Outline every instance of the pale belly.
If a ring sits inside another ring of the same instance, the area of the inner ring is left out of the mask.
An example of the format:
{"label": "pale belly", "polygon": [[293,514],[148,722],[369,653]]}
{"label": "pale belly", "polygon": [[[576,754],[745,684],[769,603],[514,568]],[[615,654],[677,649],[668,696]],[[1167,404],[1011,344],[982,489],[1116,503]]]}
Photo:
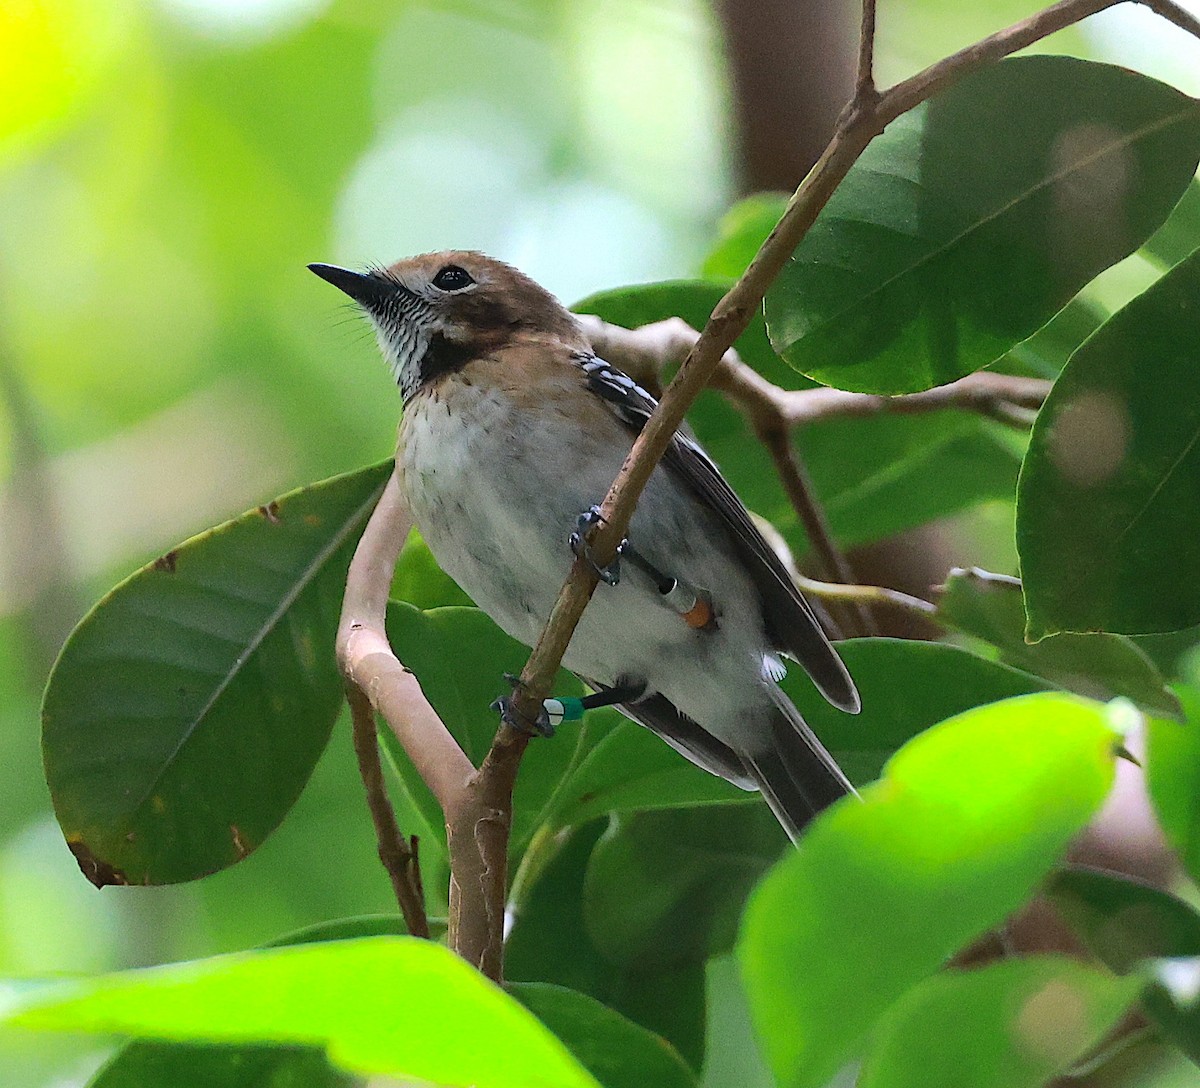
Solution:
{"label": "pale belly", "polygon": [[[456,395],[454,413],[434,399],[413,401],[402,422],[397,464],[417,525],[441,567],[511,636],[531,646],[538,636],[574,560],[567,539],[580,512],[602,499],[622,463],[628,446],[601,445],[578,433],[563,432],[566,441],[551,441],[546,429],[508,409],[496,396],[470,387]],[[755,590],[712,525],[712,518],[660,471],[646,490],[631,528],[630,539],[657,562],[688,566],[667,572],[711,593],[720,618],[718,631],[694,631],[661,599],[649,580],[626,562],[620,585],[599,587],[572,640],[563,664],[581,675],[608,686],[626,677],[645,681],[699,720],[703,710],[730,703],[730,684],[758,675],[766,643]]]}

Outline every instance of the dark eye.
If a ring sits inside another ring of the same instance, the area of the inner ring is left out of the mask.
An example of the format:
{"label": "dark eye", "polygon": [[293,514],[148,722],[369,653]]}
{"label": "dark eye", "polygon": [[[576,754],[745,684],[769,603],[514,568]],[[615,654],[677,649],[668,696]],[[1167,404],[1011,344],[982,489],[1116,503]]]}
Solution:
{"label": "dark eye", "polygon": [[475,282],[466,270],[456,265],[447,265],[439,270],[432,281],[433,285],[444,291],[457,291],[471,285]]}

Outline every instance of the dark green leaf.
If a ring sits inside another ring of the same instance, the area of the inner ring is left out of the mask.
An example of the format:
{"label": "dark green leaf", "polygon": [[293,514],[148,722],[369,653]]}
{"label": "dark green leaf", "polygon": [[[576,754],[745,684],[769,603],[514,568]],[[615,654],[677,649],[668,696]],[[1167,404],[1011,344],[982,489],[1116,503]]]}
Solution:
{"label": "dark green leaf", "polygon": [[818,817],[794,853],[772,870],[752,898],[743,921],[739,951],[755,1021],[775,1074],[786,1088],[823,1085],[858,1049],[880,1015],[907,990],[938,969],[950,955],[1003,918],[1024,901],[1101,804],[1112,783],[1115,736],[1102,706],[1070,696],[1043,693],[984,706],[938,726],[910,742],[890,761],[882,781],[863,790],[861,802],[848,797]]}
{"label": "dark green leaf", "polygon": [[1187,189],[1166,222],[1144,245],[1143,252],[1162,266],[1168,268],[1180,262],[1200,246],[1200,181],[1194,181]]}
{"label": "dark green leaf", "polygon": [[508,987],[511,994],[550,1029],[604,1088],[643,1088],[648,1085],[660,1088],[696,1088],[696,1078],[675,1049],[665,1040],[588,996],[562,987],[544,983],[514,983]]}
{"label": "dark green leaf", "polygon": [[1036,639],[1061,631],[1156,632],[1176,629],[1200,623],[1200,581],[1183,573],[1200,569],[1200,310],[1200,250],[1116,314],[1074,354],[1055,385],[1033,429],[1018,488],[1017,542],[1024,582],[1029,637]]}
{"label": "dark green leaf", "polygon": [[1159,823],[1169,842],[1193,880],[1200,881],[1200,690],[1181,686],[1176,689],[1184,711],[1185,723],[1151,718],[1147,727],[1146,782]]}
{"label": "dark green leaf", "polygon": [[134,1042],[125,1047],[89,1081],[89,1088],[350,1088],[363,1082],[331,1067],[321,1050],[290,1047],[211,1046],[179,1043],[169,1044]]}
{"label": "dark green leaf", "polygon": [[703,962],[686,963],[672,968],[654,967],[644,970],[636,963],[617,964],[605,958],[593,943],[584,922],[582,910],[585,873],[592,849],[604,825],[597,821],[571,832],[561,848],[542,868],[536,883],[515,904],[513,929],[506,943],[506,975],[511,979],[550,982],[584,992],[670,1042],[696,1071],[703,1065],[705,1050],[705,971]]}
{"label": "dark green leaf", "polygon": [[424,610],[449,606],[473,606],[473,602],[450,577],[441,570],[428,547],[418,532],[414,528],[400,556],[392,583],[391,594],[393,598]]}
{"label": "dark green leaf", "polygon": [[1130,699],[1151,713],[1176,717],[1181,714],[1179,702],[1147,655],[1126,637],[1101,633],[1057,635],[1032,645],[1024,641],[1025,614],[1020,580],[972,568],[951,570],[937,604],[940,621],[994,645],[1007,663],[1042,677],[1061,688],[1104,702],[1121,695]]}
{"label": "dark green leaf", "polygon": [[946,383],[990,364],[1049,320],[1090,278],[1136,249],[1164,221],[1194,175],[1200,150],[1200,104],[1166,85],[1124,69],[1062,57],[1039,56],[1010,59],[978,71],[894,122],[871,144],[838,189],[767,296],[766,310],[771,342],[802,373],[839,388],[878,393],[910,392]]}
{"label": "dark green leaf", "polygon": [[1149,958],[1200,956],[1200,916],[1193,907],[1175,896],[1137,880],[1112,873],[1080,867],[1071,867],[1057,873],[1046,883],[1045,891],[1091,952],[1115,973],[1128,974]]}
{"label": "dark green leaf", "polygon": [[593,943],[609,961],[651,971],[687,962],[699,962],[731,950],[743,907],[751,889],[787,847],[787,838],[765,805],[741,805],[714,813],[707,808],[638,813],[613,821],[591,854],[584,887],[583,916]]}
{"label": "dark green leaf", "polygon": [[1040,679],[950,645],[898,639],[875,638],[847,640],[837,646],[858,687],[863,707],[859,716],[849,716],[830,706],[798,667],[792,667],[782,686],[855,784],[865,784],[877,778],[886,761],[906,742],[934,724],[983,704],[1043,690],[1049,686]]}
{"label": "dark green leaf", "polygon": [[737,203],[723,216],[719,226],[719,240],[704,262],[702,273],[705,277],[727,281],[734,280],[742,274],[786,209],[788,193],[762,192],[750,196]]}
{"label": "dark green leaf", "polygon": [[556,1038],[515,1001],[442,946],[413,938],[376,937],[238,954],[189,963],[55,984],[3,1009],[0,1023],[39,1031],[99,1033],[227,1043],[269,1042],[323,1046],[332,1062],[350,1072],[477,1088],[595,1088],[596,1084]]}
{"label": "dark green leaf", "polygon": [[858,1083],[863,1088],[923,1088],[929,1085],[968,1085],[972,1088],[1038,1088],[1097,1046],[1136,996],[1136,983],[1061,957],[1043,956],[995,963],[972,971],[947,971],[912,988],[884,1015],[876,1031]]}
{"label": "dark green leaf", "polygon": [[120,584],[84,618],[68,640],[51,676],[43,707],[43,744],[46,772],[59,822],[83,871],[95,883],[165,883],[192,879],[231,865],[253,850],[277,826],[300,793],[328,739],[343,698],[332,646],[346,571],[357,538],[391,469],[388,463],[302,489],[186,542]]}
{"label": "dark green leaf", "polygon": [[1071,355],[1110,315],[1098,305],[1078,295],[1045,325],[1030,337],[1013,347],[994,367],[1000,371],[1052,380],[1058,376]]}

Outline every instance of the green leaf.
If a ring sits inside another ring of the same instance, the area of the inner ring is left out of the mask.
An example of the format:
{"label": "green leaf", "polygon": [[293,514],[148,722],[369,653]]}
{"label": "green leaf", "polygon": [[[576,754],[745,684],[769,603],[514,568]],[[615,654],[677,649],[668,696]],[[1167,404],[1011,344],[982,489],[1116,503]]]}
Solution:
{"label": "green leaf", "polygon": [[818,817],[794,853],[774,868],[753,896],[743,921],[739,953],[756,1024],[775,1074],[785,1088],[822,1085],[856,1052],[879,1016],[907,990],[938,969],[951,954],[1008,915],[1025,900],[1101,804],[1112,783],[1115,736],[1102,706],[1069,696],[1042,693],[982,707],[933,728],[907,744],[888,764],[882,781],[863,790],[860,802],[848,797]]}
{"label": "green leaf", "polygon": [[785,690],[855,784],[861,785],[877,779],[887,760],[907,741],[937,723],[981,705],[1044,690],[1048,685],[1038,678],[950,645],[898,639],[871,638],[842,641],[837,647],[861,694],[862,710],[858,716],[847,715],[830,706],[798,667],[792,667],[782,685]]}
{"label": "green leaf", "polygon": [[954,569],[948,575],[938,602],[938,618],[947,625],[994,645],[1007,663],[1044,678],[1059,687],[1103,702],[1122,695],[1153,714],[1180,717],[1180,704],[1149,657],[1129,638],[1101,633],[1060,634],[1032,645],[1024,641],[1025,614],[1020,580],[976,569]]}
{"label": "green leaf", "polygon": [[1151,718],[1147,724],[1146,780],[1149,793],[1160,825],[1169,842],[1193,880],[1200,881],[1200,690],[1182,686],[1176,689],[1185,714],[1185,723]]}
{"label": "green leaf", "polygon": [[[699,1070],[704,1062],[706,1009],[704,961],[645,968],[637,962],[614,963],[598,951],[583,920],[584,875],[603,824],[596,822],[549,840],[560,848],[541,869],[539,879],[513,905],[514,922],[506,944],[506,975],[511,979],[553,983],[588,994],[672,1044],[694,1069]],[[714,815],[719,819],[725,813],[718,809]]]}
{"label": "green leaf", "polygon": [[1200,245],[1200,181],[1194,181],[1187,189],[1166,222],[1144,245],[1142,252],[1166,269],[1183,260]]}
{"label": "green leaf", "polygon": [[742,274],[786,209],[789,194],[775,192],[762,192],[750,196],[738,202],[723,216],[719,225],[719,240],[703,263],[702,274],[708,278],[727,281],[735,280]]}
{"label": "green leaf", "polygon": [[596,1084],[555,1037],[515,1001],[442,946],[418,939],[379,937],[245,953],[58,984],[27,997],[0,1014],[0,1023],[40,1031],[100,1033],[227,1043],[266,1042],[323,1046],[332,1062],[349,1072],[411,1079],[464,1088],[595,1088]]}
{"label": "green leaf", "polygon": [[424,610],[449,606],[473,606],[471,599],[440,567],[418,531],[414,529],[402,550],[392,582],[391,597]]}
{"label": "green leaf", "polygon": [[1031,640],[1062,631],[1159,632],[1200,623],[1200,581],[1180,574],[1200,569],[1200,383],[1196,379],[1200,356],[1200,250],[1119,311],[1072,356],[1046,402],[1033,429],[1018,488],[1017,535]]}
{"label": "green leaf", "polygon": [[969,1085],[973,1088],[1038,1088],[1099,1044],[1135,997],[1137,984],[1062,957],[1041,956],[996,963],[972,971],[947,971],[912,988],[881,1020],[858,1082],[861,1088],[924,1088],[928,1085]]}
{"label": "green leaf", "polygon": [[1163,1034],[1195,1063],[1200,1065],[1200,975],[1200,955],[1187,958],[1161,959],[1149,963],[1147,972],[1150,982],[1142,998],[1142,1005],[1148,1015],[1157,1023]]}
{"label": "green leaf", "polygon": [[704,807],[640,813],[614,820],[591,854],[583,890],[584,921],[592,942],[609,961],[653,971],[688,962],[701,962],[732,949],[741,912],[750,891],[786,848],[787,838],[765,805],[740,805],[715,814]]}
{"label": "green leaf", "polygon": [[193,879],[238,862],[263,841],[296,801],[328,739],[343,700],[333,644],[345,575],[356,540],[392,467],[386,463],[302,489],[187,541],[141,570],[104,597],[71,634],[52,672],[43,704],[43,749],[47,779],[61,827],[85,875],[96,884],[160,884]]}
{"label": "green leaf", "polygon": [[1135,879],[1103,871],[1081,867],[1069,867],[1053,875],[1043,890],[1093,954],[1117,974],[1128,974],[1146,960],[1167,957],[1186,957],[1200,954],[1200,916],[1192,906],[1175,896]]}
{"label": "green leaf", "polygon": [[1109,314],[1097,304],[1081,296],[1077,296],[1029,338],[1016,345],[995,365],[994,369],[1007,373],[1021,374],[1052,380],[1059,375],[1072,353],[1103,324]]}
{"label": "green leaf", "polygon": [[1125,69],[1063,57],[1039,56],[1009,59],[970,75],[936,98],[897,119],[871,144],[846,177],[766,297],[767,323],[772,344],[799,372],[843,389],[889,394],[911,392],[946,383],[990,364],[1045,323],[1096,274],[1135,250],[1166,218],[1194,175],[1200,151],[1200,105],[1171,87]]}
{"label": "green leaf", "polygon": [[352,1088],[362,1082],[330,1066],[321,1050],[297,1047],[236,1047],[178,1043],[170,1044],[135,1042],[124,1047],[89,1082],[88,1088]]}
{"label": "green leaf", "polygon": [[562,987],[543,983],[513,983],[508,988],[510,993],[563,1041],[582,1065],[606,1088],[642,1088],[648,1084],[658,1088],[695,1088],[698,1081],[676,1050],[665,1040],[590,997]]}

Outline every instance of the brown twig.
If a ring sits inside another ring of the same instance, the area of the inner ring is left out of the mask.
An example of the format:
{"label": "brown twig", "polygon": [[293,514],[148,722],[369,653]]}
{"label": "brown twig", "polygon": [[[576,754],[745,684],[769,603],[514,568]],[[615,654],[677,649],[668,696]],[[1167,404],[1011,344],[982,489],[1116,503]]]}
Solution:
{"label": "brown twig", "polygon": [[855,100],[864,102],[875,98],[877,94],[874,79],[874,51],[876,32],[876,0],[863,0],[862,9]]}
{"label": "brown twig", "polygon": [[1200,18],[1169,0],[1135,0],[1139,3],[1147,7],[1163,18],[1196,37],[1200,39]]}
{"label": "brown twig", "polygon": [[[788,432],[780,427],[758,434],[772,457],[779,477],[791,504],[801,521],[812,546],[819,570],[826,581],[848,584],[857,581],[847,558],[837,545],[823,507],[818,500],[807,470],[794,451]],[[878,634],[879,630],[867,607],[860,603],[851,609],[843,609],[842,623],[848,636]]]}
{"label": "brown twig", "polygon": [[425,907],[415,835],[407,843],[401,833],[387,794],[380,760],[373,707],[364,692],[354,682],[347,682],[346,693],[351,712],[355,752],[377,838],[379,857],[389,875],[398,904],[410,934],[417,937],[428,938],[430,933]]}
{"label": "brown twig", "polygon": [[937,606],[931,602],[891,588],[870,585],[831,583],[808,578],[792,568],[791,573],[799,588],[807,595],[828,602],[857,602],[874,605],[884,605],[919,614],[927,618],[937,614]]}

